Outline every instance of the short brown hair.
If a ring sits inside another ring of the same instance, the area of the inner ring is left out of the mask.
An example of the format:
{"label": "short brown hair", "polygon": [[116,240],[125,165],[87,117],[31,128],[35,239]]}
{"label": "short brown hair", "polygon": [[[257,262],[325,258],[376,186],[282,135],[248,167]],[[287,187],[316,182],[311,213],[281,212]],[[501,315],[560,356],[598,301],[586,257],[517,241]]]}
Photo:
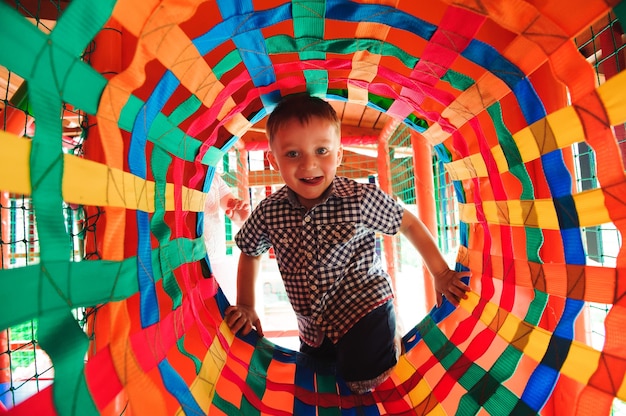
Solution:
{"label": "short brown hair", "polygon": [[269,116],[266,127],[266,133],[270,143],[271,143],[280,127],[290,120],[297,119],[303,124],[310,122],[312,118],[319,118],[335,124],[339,135],[341,128],[341,123],[333,107],[326,101],[318,97],[312,96],[307,93],[298,93],[284,97],[275,108]]}

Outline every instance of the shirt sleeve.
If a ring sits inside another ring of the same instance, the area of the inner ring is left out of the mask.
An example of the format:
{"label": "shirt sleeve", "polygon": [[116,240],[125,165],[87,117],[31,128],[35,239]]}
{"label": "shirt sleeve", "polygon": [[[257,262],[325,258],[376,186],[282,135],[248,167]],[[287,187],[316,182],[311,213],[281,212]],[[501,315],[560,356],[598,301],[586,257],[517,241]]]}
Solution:
{"label": "shirt sleeve", "polygon": [[404,208],[376,185],[370,184],[363,185],[363,198],[361,206],[361,216],[364,225],[368,228],[381,233],[389,235],[394,235],[398,233],[401,225]]}
{"label": "shirt sleeve", "polygon": [[241,251],[245,254],[251,256],[258,256],[268,251],[271,246],[266,224],[264,220],[263,207],[263,201],[251,214],[237,234],[235,236],[235,242]]}

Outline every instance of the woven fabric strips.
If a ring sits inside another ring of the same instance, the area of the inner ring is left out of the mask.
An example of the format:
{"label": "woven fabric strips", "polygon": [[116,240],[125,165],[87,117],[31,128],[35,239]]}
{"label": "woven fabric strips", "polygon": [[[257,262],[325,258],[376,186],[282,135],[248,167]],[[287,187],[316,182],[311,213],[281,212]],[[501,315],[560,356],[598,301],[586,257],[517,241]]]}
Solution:
{"label": "woven fabric strips", "polygon": [[[36,212],[41,254],[40,264],[0,272],[0,330],[34,318],[39,321],[39,343],[54,363],[54,384],[0,415],[114,415],[122,408],[131,415],[342,415],[607,414],[616,397],[626,401],[626,304],[626,250],[620,248],[615,267],[587,263],[582,229],[612,223],[623,237],[626,233],[626,181],[623,149],[616,140],[614,128],[626,122],[626,72],[620,72],[596,86],[593,70],[572,39],[604,14],[626,15],[619,0],[490,1],[340,0],[251,1],[149,0],[73,0],[48,35],[6,4],[0,2],[0,64],[25,79],[37,129],[32,142],[0,131],[0,191],[31,195]],[[248,128],[271,112],[283,95],[304,90],[324,98],[362,104],[387,113],[424,137],[440,156],[457,192],[463,244],[457,262],[471,270],[473,293],[456,308],[435,309],[403,337],[407,349],[390,379],[370,394],[354,397],[341,379],[258,336],[234,337],[222,319],[227,301],[212,279],[203,279],[199,261],[206,256],[202,237],[197,231],[197,214],[203,211],[205,178]],[[101,259],[69,262],[62,202],[104,208],[107,220],[99,231]],[[64,103],[88,113],[91,125],[85,158],[63,154],[60,113]],[[605,319],[605,343],[600,349],[589,346],[576,332],[587,301],[613,305]],[[577,192],[570,162],[572,145],[585,143],[595,152],[598,186]],[[99,306],[95,341],[90,342],[71,314],[72,308]],[[125,53],[99,55],[103,61],[88,63],[80,57],[87,44],[104,45],[111,33]],[[554,412],[556,388],[578,391],[577,400]],[[552,330],[539,323],[548,314]],[[102,66],[116,68],[105,76]],[[95,142],[100,151],[88,152]]]}

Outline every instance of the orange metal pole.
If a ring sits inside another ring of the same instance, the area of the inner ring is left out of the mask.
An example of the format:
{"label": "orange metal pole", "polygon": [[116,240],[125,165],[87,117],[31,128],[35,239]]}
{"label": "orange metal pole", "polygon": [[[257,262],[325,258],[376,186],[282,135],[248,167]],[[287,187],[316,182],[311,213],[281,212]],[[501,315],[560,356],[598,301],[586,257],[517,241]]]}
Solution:
{"label": "orange metal pole", "polygon": [[[110,79],[122,70],[123,36],[121,25],[112,18],[103,29],[99,32],[94,41],[95,46],[90,57],[90,63],[93,68],[100,73],[107,79]],[[104,253],[103,243],[105,235],[106,223],[107,215],[98,216],[98,207],[85,206],[86,217],[91,218],[98,218],[98,228],[92,233],[86,233],[85,238],[85,253],[97,253],[100,258]],[[89,130],[89,137],[86,141],[84,147],[84,152],[85,158],[97,162],[106,163],[106,158],[102,143],[107,139],[101,138],[99,129],[95,126]]]}
{"label": "orange metal pole", "polygon": [[236,171],[236,175],[238,188],[238,197],[250,203],[249,186],[249,174],[248,157],[248,153],[242,140],[238,140],[235,146],[238,151],[238,159],[239,163]]}
{"label": "orange metal pole", "polygon": [[[91,66],[109,80],[123,70],[122,55],[124,51],[122,27],[115,19],[111,19],[95,38],[95,48],[90,60]],[[127,306],[112,303],[104,306],[95,313],[91,313],[88,318],[88,334],[93,334],[93,340],[89,352],[89,357],[101,348],[110,344],[112,340],[111,329],[115,324],[116,317],[123,314],[116,313]],[[89,131],[89,138],[85,145],[85,157],[90,160],[106,163],[102,142],[107,138],[101,138],[99,129],[94,127]],[[86,253],[98,253],[99,257],[103,255],[103,243],[106,227],[106,215],[100,217],[94,234],[86,234]],[[126,391],[121,391],[102,412],[103,415],[118,415],[124,413],[130,416],[129,409],[125,412],[125,407],[127,403]],[[97,207],[85,207],[87,217],[96,217],[98,212]]]}
{"label": "orange metal pole", "polygon": [[[268,155],[268,151],[264,151],[264,170],[265,172],[269,172],[271,168],[270,165]],[[266,197],[272,194],[272,186],[266,184],[265,189],[265,195]],[[269,249],[269,258],[274,259],[275,259],[275,253],[273,247]]]}
{"label": "orange metal pole", "polygon": [[[399,120],[391,119],[383,128],[378,139],[378,152],[377,156],[378,172],[378,179],[380,188],[385,192],[391,195],[393,191],[392,188],[389,139],[400,124]],[[383,249],[384,249],[387,271],[390,277],[394,291],[396,291],[396,267],[397,251],[394,242],[394,237],[385,235],[383,238]]]}
{"label": "orange metal pole", "polygon": [[[426,141],[424,137],[416,132],[411,131],[411,143],[413,151],[415,190],[416,201],[418,216],[433,236],[437,237],[437,223],[433,173],[432,164],[432,146]],[[436,295],[433,283],[433,278],[424,264],[423,269],[423,274],[425,297],[426,303],[424,312],[428,312],[436,303]]]}
{"label": "orange metal pole", "polygon": [[24,111],[8,106],[4,108],[5,115],[1,116],[0,114],[0,130],[5,130],[5,131],[13,133],[18,136],[24,136],[27,130],[32,123],[33,122],[33,118],[27,115]]}

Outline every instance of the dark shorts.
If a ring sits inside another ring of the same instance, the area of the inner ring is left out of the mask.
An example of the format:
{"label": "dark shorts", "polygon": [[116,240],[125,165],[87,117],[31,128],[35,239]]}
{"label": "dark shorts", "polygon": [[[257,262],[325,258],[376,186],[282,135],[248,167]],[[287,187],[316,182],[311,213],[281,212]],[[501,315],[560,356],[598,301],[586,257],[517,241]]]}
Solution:
{"label": "dark shorts", "polygon": [[301,352],[306,353],[316,359],[327,361],[335,361],[337,372],[345,381],[357,381],[372,380],[397,364],[395,340],[396,322],[393,302],[389,301],[366,315],[360,320],[334,345],[330,339],[326,338],[320,347],[312,347],[301,341]]}

